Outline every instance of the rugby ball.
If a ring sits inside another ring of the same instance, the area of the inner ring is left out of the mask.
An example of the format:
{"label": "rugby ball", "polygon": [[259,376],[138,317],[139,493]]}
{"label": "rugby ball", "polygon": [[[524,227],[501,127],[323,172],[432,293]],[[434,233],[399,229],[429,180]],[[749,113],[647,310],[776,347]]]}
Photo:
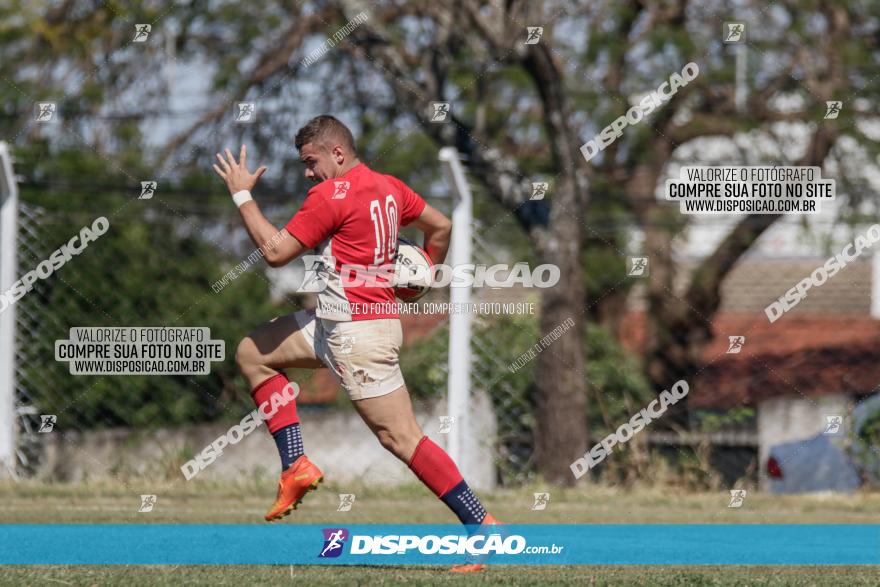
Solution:
{"label": "rugby ball", "polygon": [[430,291],[432,268],[433,264],[427,253],[420,247],[405,238],[398,238],[395,260],[395,268],[394,289],[396,297],[405,302],[415,302]]}

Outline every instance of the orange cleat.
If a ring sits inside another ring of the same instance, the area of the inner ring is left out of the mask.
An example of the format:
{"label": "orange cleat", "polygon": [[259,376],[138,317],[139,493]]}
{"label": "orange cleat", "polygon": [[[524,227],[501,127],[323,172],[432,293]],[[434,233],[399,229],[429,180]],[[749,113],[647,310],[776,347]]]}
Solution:
{"label": "orange cleat", "polygon": [[480,571],[486,566],[483,564],[476,563],[474,564],[462,564],[454,566],[451,568],[450,572],[463,574],[467,573],[471,573]]}
{"label": "orange cleat", "polygon": [[269,512],[265,516],[266,521],[272,521],[280,519],[290,514],[302,501],[304,497],[309,491],[317,489],[319,484],[323,481],[323,474],[320,469],[309,460],[306,456],[302,455],[286,470],[281,475],[276,500]]}
{"label": "orange cleat", "polygon": [[[451,568],[451,572],[463,574],[481,571],[486,565],[482,563],[468,563],[464,564],[456,565]],[[489,514],[487,514],[483,520],[481,526],[491,526],[502,525],[499,521]]]}

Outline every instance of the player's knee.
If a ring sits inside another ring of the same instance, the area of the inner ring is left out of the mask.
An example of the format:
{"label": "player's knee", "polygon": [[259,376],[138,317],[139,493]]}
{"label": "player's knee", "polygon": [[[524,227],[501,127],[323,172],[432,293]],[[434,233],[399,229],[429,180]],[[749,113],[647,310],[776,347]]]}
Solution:
{"label": "player's knee", "polygon": [[390,430],[386,429],[379,429],[376,433],[378,439],[381,445],[390,452],[394,453],[397,446],[397,440],[394,434]]}
{"label": "player's knee", "polygon": [[379,429],[376,434],[381,445],[391,453],[401,458],[411,454],[420,439],[416,434],[412,434],[408,432],[385,429]]}
{"label": "player's knee", "polygon": [[242,339],[238,344],[235,355],[235,361],[241,372],[246,374],[248,372],[259,366],[260,354],[253,339],[249,336]]}

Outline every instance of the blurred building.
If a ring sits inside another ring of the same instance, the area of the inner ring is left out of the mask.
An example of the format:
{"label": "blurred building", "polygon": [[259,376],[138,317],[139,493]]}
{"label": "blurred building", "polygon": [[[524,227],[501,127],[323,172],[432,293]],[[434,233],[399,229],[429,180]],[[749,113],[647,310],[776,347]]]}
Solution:
{"label": "blurred building", "polygon": [[[695,443],[707,440],[720,450],[739,456],[719,459],[719,465],[729,480],[753,475],[756,461],[761,486],[767,488],[767,463],[771,447],[790,442],[805,441],[823,433],[832,417],[843,416],[844,433],[854,407],[876,392],[880,381],[880,254],[869,250],[819,287],[813,287],[800,303],[771,324],[763,309],[812,272],[853,238],[855,231],[830,221],[827,217],[806,230],[797,218],[785,219],[769,230],[723,281],[720,310],[711,320],[714,339],[702,350],[703,368],[693,381],[689,407],[723,416],[739,408],[752,408],[755,417],[737,420],[724,430],[669,442]],[[638,353],[643,346],[646,319],[640,291],[634,290],[621,329],[621,339],[628,348]],[[690,273],[712,247],[691,239],[678,261],[678,291],[684,292]],[[731,337],[745,337],[739,352],[731,352]],[[716,224],[712,240],[727,236]],[[698,224],[694,231],[706,235],[706,226]]]}

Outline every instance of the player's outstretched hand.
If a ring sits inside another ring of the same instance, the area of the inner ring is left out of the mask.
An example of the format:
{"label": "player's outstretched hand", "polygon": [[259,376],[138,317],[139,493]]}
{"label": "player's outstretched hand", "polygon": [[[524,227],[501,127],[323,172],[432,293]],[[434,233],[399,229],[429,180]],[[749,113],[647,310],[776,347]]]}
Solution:
{"label": "player's outstretched hand", "polygon": [[216,155],[220,165],[214,164],[213,168],[218,175],[224,180],[231,194],[244,190],[252,190],[260,177],[268,168],[264,166],[260,166],[252,175],[248,170],[246,160],[246,146],[242,145],[238,163],[229,149],[225,149],[225,159],[219,152]]}

